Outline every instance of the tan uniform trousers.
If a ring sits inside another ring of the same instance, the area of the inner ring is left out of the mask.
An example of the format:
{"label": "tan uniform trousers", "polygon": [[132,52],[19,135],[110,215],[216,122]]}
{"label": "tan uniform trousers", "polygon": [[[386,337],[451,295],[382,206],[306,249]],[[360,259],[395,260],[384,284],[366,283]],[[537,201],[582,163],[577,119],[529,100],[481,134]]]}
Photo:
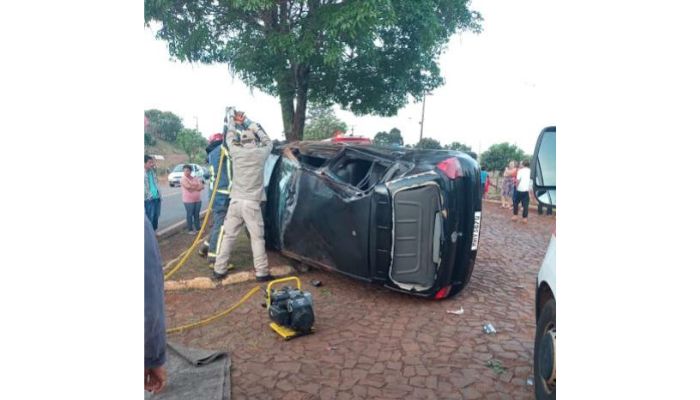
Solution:
{"label": "tan uniform trousers", "polygon": [[269,275],[269,270],[268,261],[265,249],[264,230],[264,223],[262,217],[262,212],[259,201],[232,199],[229,206],[223,226],[224,234],[220,249],[219,249],[214,268],[217,273],[224,274],[227,272],[227,265],[234,246],[235,241],[245,224],[250,234],[250,238],[254,262],[255,273],[257,277]]}

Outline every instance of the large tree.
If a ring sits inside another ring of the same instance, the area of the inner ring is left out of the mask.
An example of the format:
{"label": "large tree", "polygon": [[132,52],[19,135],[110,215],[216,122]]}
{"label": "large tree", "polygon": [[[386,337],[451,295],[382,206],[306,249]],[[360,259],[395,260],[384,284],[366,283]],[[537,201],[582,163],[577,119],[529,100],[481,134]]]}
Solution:
{"label": "large tree", "polygon": [[191,129],[182,129],[177,135],[176,143],[187,155],[190,162],[201,162],[204,158],[205,149],[207,145],[207,140],[203,137],[199,131]]}
{"label": "large tree", "polygon": [[414,148],[419,149],[442,149],[442,147],[439,141],[428,137],[424,137],[416,144]]}
{"label": "large tree", "polygon": [[476,153],[472,151],[471,146],[468,146],[460,142],[455,141],[446,146],[445,144],[444,148],[448,150],[454,150],[463,152],[467,154],[475,160],[477,159],[477,155]]}
{"label": "large tree", "polygon": [[519,161],[524,159],[525,155],[524,151],[515,145],[507,142],[498,144],[494,144],[481,154],[480,163],[484,165],[488,171],[502,171],[511,160]]}
{"label": "large tree", "polygon": [[305,129],[304,138],[307,140],[321,140],[331,137],[335,131],[347,132],[347,124],[338,118],[331,107],[327,107],[312,105],[309,110],[308,121],[307,125]]}
{"label": "large tree", "polygon": [[148,120],[148,124],[145,123],[145,133],[158,138],[171,142],[175,141],[178,133],[183,129],[182,119],[174,113],[167,111],[164,112],[156,109],[152,109],[145,111],[146,120]]}
{"label": "large tree", "polygon": [[247,84],[279,98],[286,140],[302,140],[308,101],[324,105],[336,104],[357,114],[395,115],[412,98],[417,99],[444,83],[436,61],[453,33],[466,30],[480,32],[482,19],[479,13],[471,10],[469,1],[460,0],[191,0],[145,0],[145,21],[163,23],[156,36],[168,42],[170,54],[180,60],[228,64],[232,74]]}
{"label": "large tree", "polygon": [[389,145],[400,146],[404,146],[403,136],[402,138],[401,131],[397,128],[392,128],[389,133],[383,131],[376,134],[374,138],[374,144],[389,146]]}

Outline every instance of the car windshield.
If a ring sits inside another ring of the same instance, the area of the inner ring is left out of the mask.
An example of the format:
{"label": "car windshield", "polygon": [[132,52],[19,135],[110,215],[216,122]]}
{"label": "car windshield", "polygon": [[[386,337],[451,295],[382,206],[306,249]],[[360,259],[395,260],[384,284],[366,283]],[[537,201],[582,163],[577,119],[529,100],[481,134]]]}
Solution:
{"label": "car windshield", "polygon": [[183,169],[184,165],[182,164],[180,164],[176,166],[173,170],[173,172],[183,172]]}

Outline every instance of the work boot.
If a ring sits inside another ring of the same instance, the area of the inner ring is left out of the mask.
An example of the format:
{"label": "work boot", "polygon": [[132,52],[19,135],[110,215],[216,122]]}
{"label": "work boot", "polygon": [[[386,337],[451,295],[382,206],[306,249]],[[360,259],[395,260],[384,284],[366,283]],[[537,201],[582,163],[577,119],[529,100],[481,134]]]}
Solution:
{"label": "work boot", "polygon": [[268,275],[262,276],[256,276],[256,281],[261,282],[267,282],[275,279],[276,278],[269,274]]}
{"label": "work boot", "polygon": [[[227,266],[227,271],[233,270],[235,268],[234,264],[230,263]],[[210,262],[208,265],[208,267],[212,270],[214,270],[215,264],[215,262]]]}
{"label": "work boot", "polygon": [[228,273],[228,272],[223,273],[225,274],[220,274],[215,271],[213,271],[212,274],[212,278],[216,281],[221,281],[227,277]]}
{"label": "work boot", "polygon": [[203,244],[203,245],[199,247],[197,254],[202,257],[207,257],[208,250],[208,246],[205,244]]}

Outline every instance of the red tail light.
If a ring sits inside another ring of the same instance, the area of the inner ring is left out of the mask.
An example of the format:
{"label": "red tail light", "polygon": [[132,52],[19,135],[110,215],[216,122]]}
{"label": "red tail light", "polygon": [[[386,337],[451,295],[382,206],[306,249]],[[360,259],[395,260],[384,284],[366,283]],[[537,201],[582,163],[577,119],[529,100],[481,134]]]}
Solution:
{"label": "red tail light", "polygon": [[450,158],[446,159],[441,162],[437,164],[437,167],[447,175],[451,179],[455,179],[464,175],[461,165],[459,161],[455,156]]}
{"label": "red tail light", "polygon": [[445,298],[448,294],[450,290],[451,286],[448,286],[441,288],[436,294],[434,298],[435,299],[440,299]]}

